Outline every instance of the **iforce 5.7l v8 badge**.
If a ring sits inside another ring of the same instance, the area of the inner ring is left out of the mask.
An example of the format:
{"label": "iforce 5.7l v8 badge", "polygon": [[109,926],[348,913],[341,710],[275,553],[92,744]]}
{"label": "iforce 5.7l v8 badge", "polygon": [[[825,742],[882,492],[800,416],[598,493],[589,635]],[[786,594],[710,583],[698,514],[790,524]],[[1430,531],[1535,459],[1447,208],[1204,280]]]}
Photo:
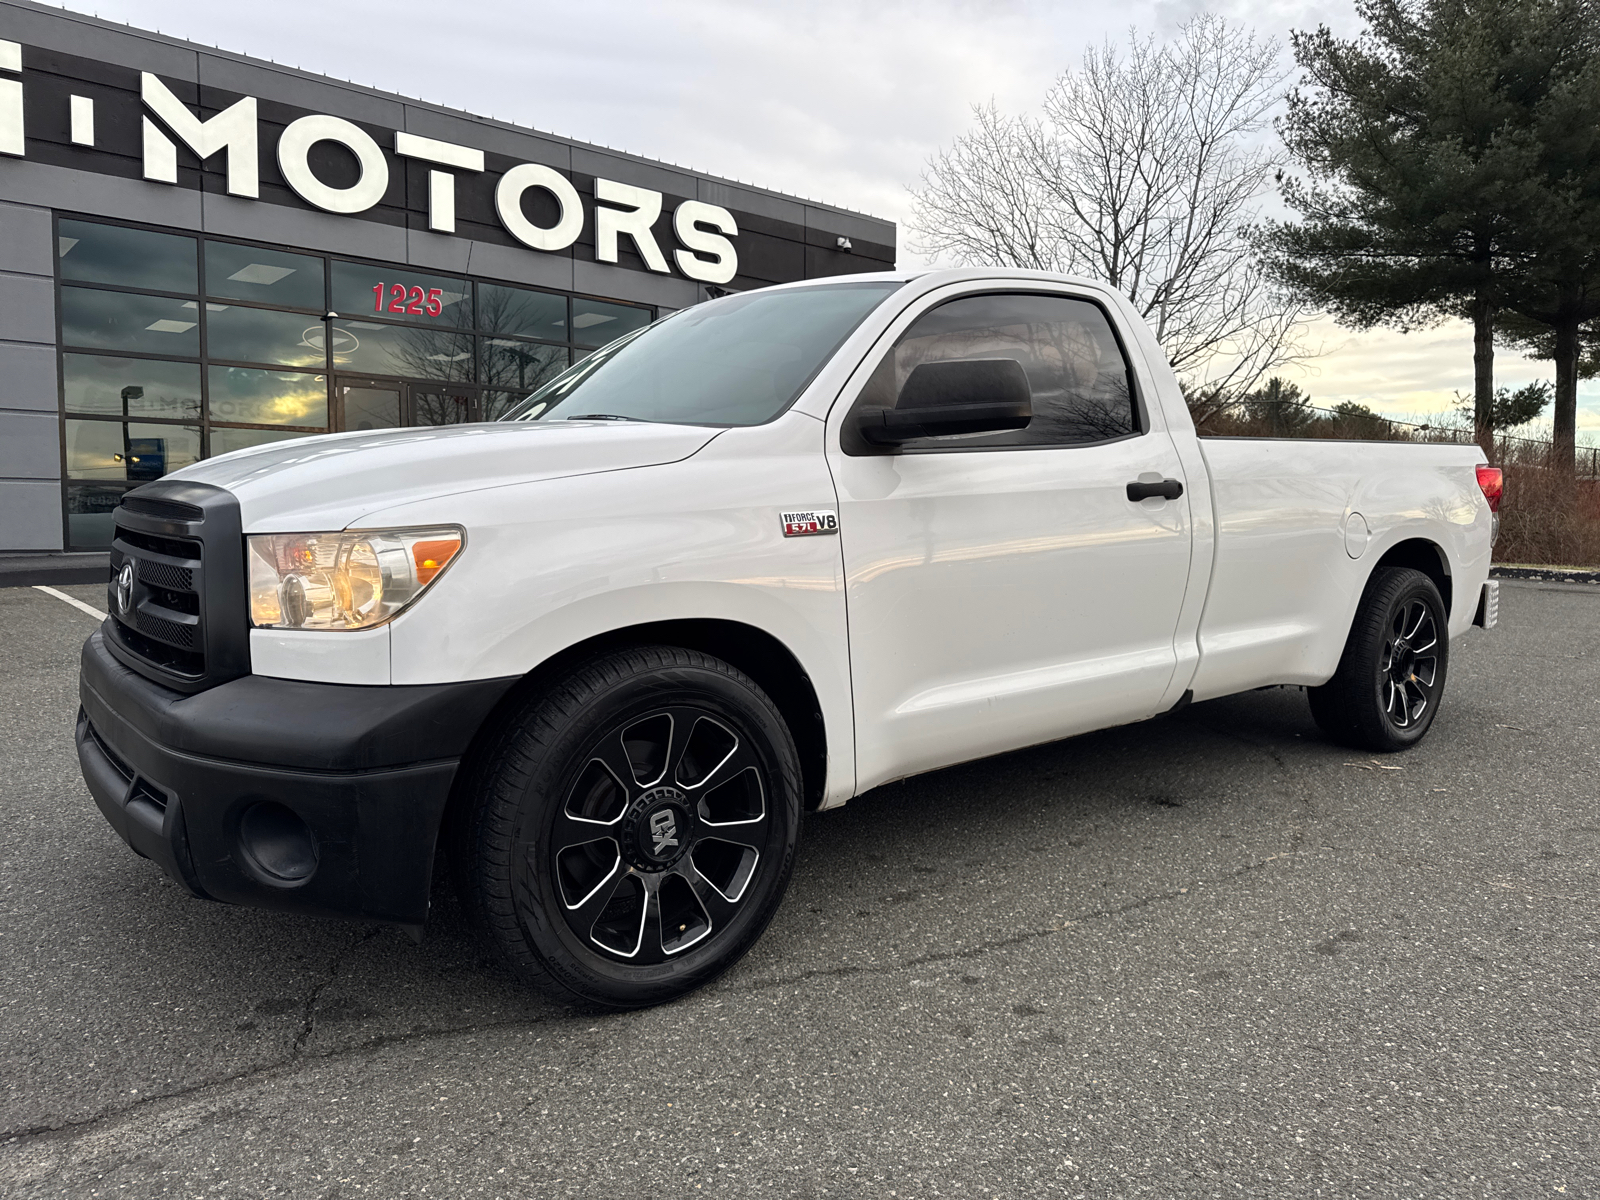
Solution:
{"label": "iforce 5.7l v8 badge", "polygon": [[793,512],[782,512],[780,516],[783,524],[783,535],[789,537],[834,534],[838,533],[838,521],[835,511],[808,510]]}

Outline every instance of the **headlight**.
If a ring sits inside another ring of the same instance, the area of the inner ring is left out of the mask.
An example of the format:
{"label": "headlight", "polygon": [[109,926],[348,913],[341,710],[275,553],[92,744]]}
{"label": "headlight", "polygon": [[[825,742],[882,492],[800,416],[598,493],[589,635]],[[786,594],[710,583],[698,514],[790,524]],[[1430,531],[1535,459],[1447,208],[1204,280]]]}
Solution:
{"label": "headlight", "polygon": [[457,526],[422,529],[378,530],[248,536],[247,548],[252,626],[326,630],[353,630],[375,627],[393,618],[420,595],[458,554],[464,543],[464,531]]}

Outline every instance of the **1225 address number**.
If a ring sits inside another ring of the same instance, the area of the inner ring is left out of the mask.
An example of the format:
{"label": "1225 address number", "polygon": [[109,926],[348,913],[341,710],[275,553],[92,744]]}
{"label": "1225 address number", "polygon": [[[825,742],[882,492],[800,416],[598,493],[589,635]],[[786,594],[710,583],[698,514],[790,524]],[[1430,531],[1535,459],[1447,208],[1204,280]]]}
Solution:
{"label": "1225 address number", "polygon": [[[403,284],[385,284],[380,282],[372,287],[375,294],[374,313],[422,315],[437,317],[443,314],[443,291],[438,288],[425,289],[415,285],[408,287]],[[385,305],[386,293],[389,302]]]}

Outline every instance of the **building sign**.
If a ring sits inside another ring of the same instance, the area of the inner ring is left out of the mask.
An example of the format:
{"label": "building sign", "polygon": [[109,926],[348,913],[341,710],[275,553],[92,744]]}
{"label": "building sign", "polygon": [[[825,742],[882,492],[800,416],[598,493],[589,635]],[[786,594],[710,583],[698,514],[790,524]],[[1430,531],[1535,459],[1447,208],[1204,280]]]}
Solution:
{"label": "building sign", "polygon": [[[652,229],[662,214],[664,195],[658,191],[597,177],[590,212],[569,177],[548,165],[521,162],[489,179],[483,150],[395,130],[385,138],[396,159],[427,164],[427,220],[431,231],[455,234],[458,188],[491,188],[498,222],[515,241],[535,251],[559,252],[575,244],[589,220],[598,262],[616,264],[624,239],[633,247],[647,270],[716,285],[728,283],[738,273],[737,224],[728,209],[696,200],[681,200],[672,211],[673,246],[663,248]],[[140,89],[143,179],[176,186],[179,182],[178,146],[184,147],[202,161],[222,159],[228,195],[247,199],[260,199],[261,124],[256,97],[246,96],[206,118],[196,115],[157,74],[140,72]],[[376,207],[390,188],[390,161],[378,139],[357,124],[336,116],[312,114],[293,119],[279,132],[274,150],[277,166],[289,188],[308,205],[333,214],[358,215]],[[25,117],[20,44],[0,40],[0,155],[25,156]],[[333,187],[312,170],[313,149],[326,142],[344,148],[357,166],[353,182]],[[68,96],[71,143],[91,149],[97,147],[97,101],[93,96]],[[430,305],[430,297],[406,294],[405,304]],[[528,215],[531,207],[547,215],[538,224]]]}

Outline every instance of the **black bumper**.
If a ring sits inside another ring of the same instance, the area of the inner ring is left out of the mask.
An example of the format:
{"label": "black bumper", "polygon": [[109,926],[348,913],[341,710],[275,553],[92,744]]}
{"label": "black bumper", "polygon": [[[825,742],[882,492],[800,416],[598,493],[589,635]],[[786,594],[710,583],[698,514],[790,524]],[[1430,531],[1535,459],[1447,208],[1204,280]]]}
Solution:
{"label": "black bumper", "polygon": [[100,809],[122,838],[196,896],[252,906],[421,926],[426,916],[438,830],[460,759],[490,710],[516,680],[509,678],[434,686],[364,687],[245,676],[189,696],[152,682],[113,658],[98,632],[83,646],[76,741],[83,776]]}

